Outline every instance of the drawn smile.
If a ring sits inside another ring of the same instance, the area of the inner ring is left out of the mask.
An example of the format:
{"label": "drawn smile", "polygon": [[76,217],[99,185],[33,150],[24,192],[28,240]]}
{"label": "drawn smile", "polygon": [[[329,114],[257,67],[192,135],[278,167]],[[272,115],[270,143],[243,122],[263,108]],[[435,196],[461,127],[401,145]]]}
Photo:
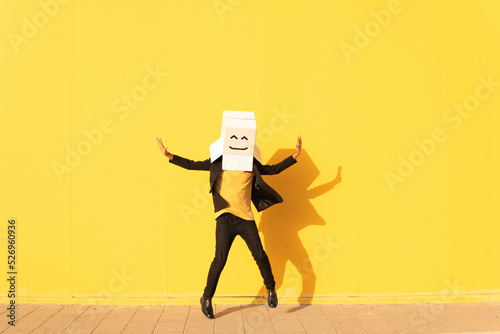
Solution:
{"label": "drawn smile", "polygon": [[237,150],[244,150],[248,149],[248,147],[242,148],[240,148],[229,146],[230,149]]}

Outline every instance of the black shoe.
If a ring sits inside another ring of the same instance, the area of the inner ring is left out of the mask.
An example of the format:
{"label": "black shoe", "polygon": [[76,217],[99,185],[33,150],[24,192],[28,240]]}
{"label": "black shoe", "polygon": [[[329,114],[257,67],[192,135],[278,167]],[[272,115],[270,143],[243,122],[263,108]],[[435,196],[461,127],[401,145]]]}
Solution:
{"label": "black shoe", "polygon": [[269,307],[274,308],[276,308],[278,304],[278,299],[277,294],[274,288],[270,290],[268,290],[268,297],[267,302]]}
{"label": "black shoe", "polygon": [[210,319],[214,319],[214,317],[212,305],[211,300],[207,299],[209,300],[206,299],[202,296],[200,299],[202,313],[208,318]]}

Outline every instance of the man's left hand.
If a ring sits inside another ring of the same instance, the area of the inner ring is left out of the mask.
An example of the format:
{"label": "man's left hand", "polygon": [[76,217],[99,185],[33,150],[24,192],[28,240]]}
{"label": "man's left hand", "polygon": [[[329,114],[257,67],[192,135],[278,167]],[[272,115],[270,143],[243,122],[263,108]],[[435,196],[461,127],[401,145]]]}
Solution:
{"label": "man's left hand", "polygon": [[296,160],[299,155],[300,155],[302,146],[302,135],[299,135],[297,139],[296,150],[294,154],[293,153],[293,158]]}

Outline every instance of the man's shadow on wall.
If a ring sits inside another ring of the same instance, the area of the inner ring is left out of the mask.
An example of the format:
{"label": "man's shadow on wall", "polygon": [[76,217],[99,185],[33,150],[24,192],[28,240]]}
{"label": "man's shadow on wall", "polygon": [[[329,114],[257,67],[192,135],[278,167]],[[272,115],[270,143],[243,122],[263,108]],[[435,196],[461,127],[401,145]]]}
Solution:
{"label": "man's shadow on wall", "polygon": [[[301,292],[297,301],[302,305],[311,304],[315,292],[316,278],[309,255],[299,237],[299,231],[310,225],[326,225],[325,220],[317,213],[310,200],[326,193],[334,188],[341,180],[341,166],[338,167],[336,177],[328,183],[309,189],[314,180],[319,176],[320,172],[306,151],[302,150],[297,163],[280,174],[268,177],[264,180],[283,197],[283,202],[273,206],[263,212],[259,225],[259,229],[263,234],[263,241],[265,250],[270,260],[276,283],[276,290],[284,284],[286,265],[289,260],[298,272],[302,281]],[[292,149],[279,149],[272,157],[267,164],[275,164],[296,152]],[[262,303],[262,297],[268,296],[266,289],[263,285],[253,303]],[[295,282],[300,285],[299,277],[295,277],[285,284]]]}

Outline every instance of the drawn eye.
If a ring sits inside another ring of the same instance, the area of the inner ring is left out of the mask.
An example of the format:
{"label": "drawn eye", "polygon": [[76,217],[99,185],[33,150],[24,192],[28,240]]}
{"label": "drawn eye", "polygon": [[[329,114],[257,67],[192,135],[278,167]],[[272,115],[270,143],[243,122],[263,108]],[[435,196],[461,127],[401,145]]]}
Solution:
{"label": "drawn eye", "polygon": [[249,139],[245,136],[244,135],[241,139],[244,140],[242,139],[247,140]]}
{"label": "drawn eye", "polygon": [[231,139],[236,138],[234,139],[239,139],[234,135],[233,135],[229,138]]}

